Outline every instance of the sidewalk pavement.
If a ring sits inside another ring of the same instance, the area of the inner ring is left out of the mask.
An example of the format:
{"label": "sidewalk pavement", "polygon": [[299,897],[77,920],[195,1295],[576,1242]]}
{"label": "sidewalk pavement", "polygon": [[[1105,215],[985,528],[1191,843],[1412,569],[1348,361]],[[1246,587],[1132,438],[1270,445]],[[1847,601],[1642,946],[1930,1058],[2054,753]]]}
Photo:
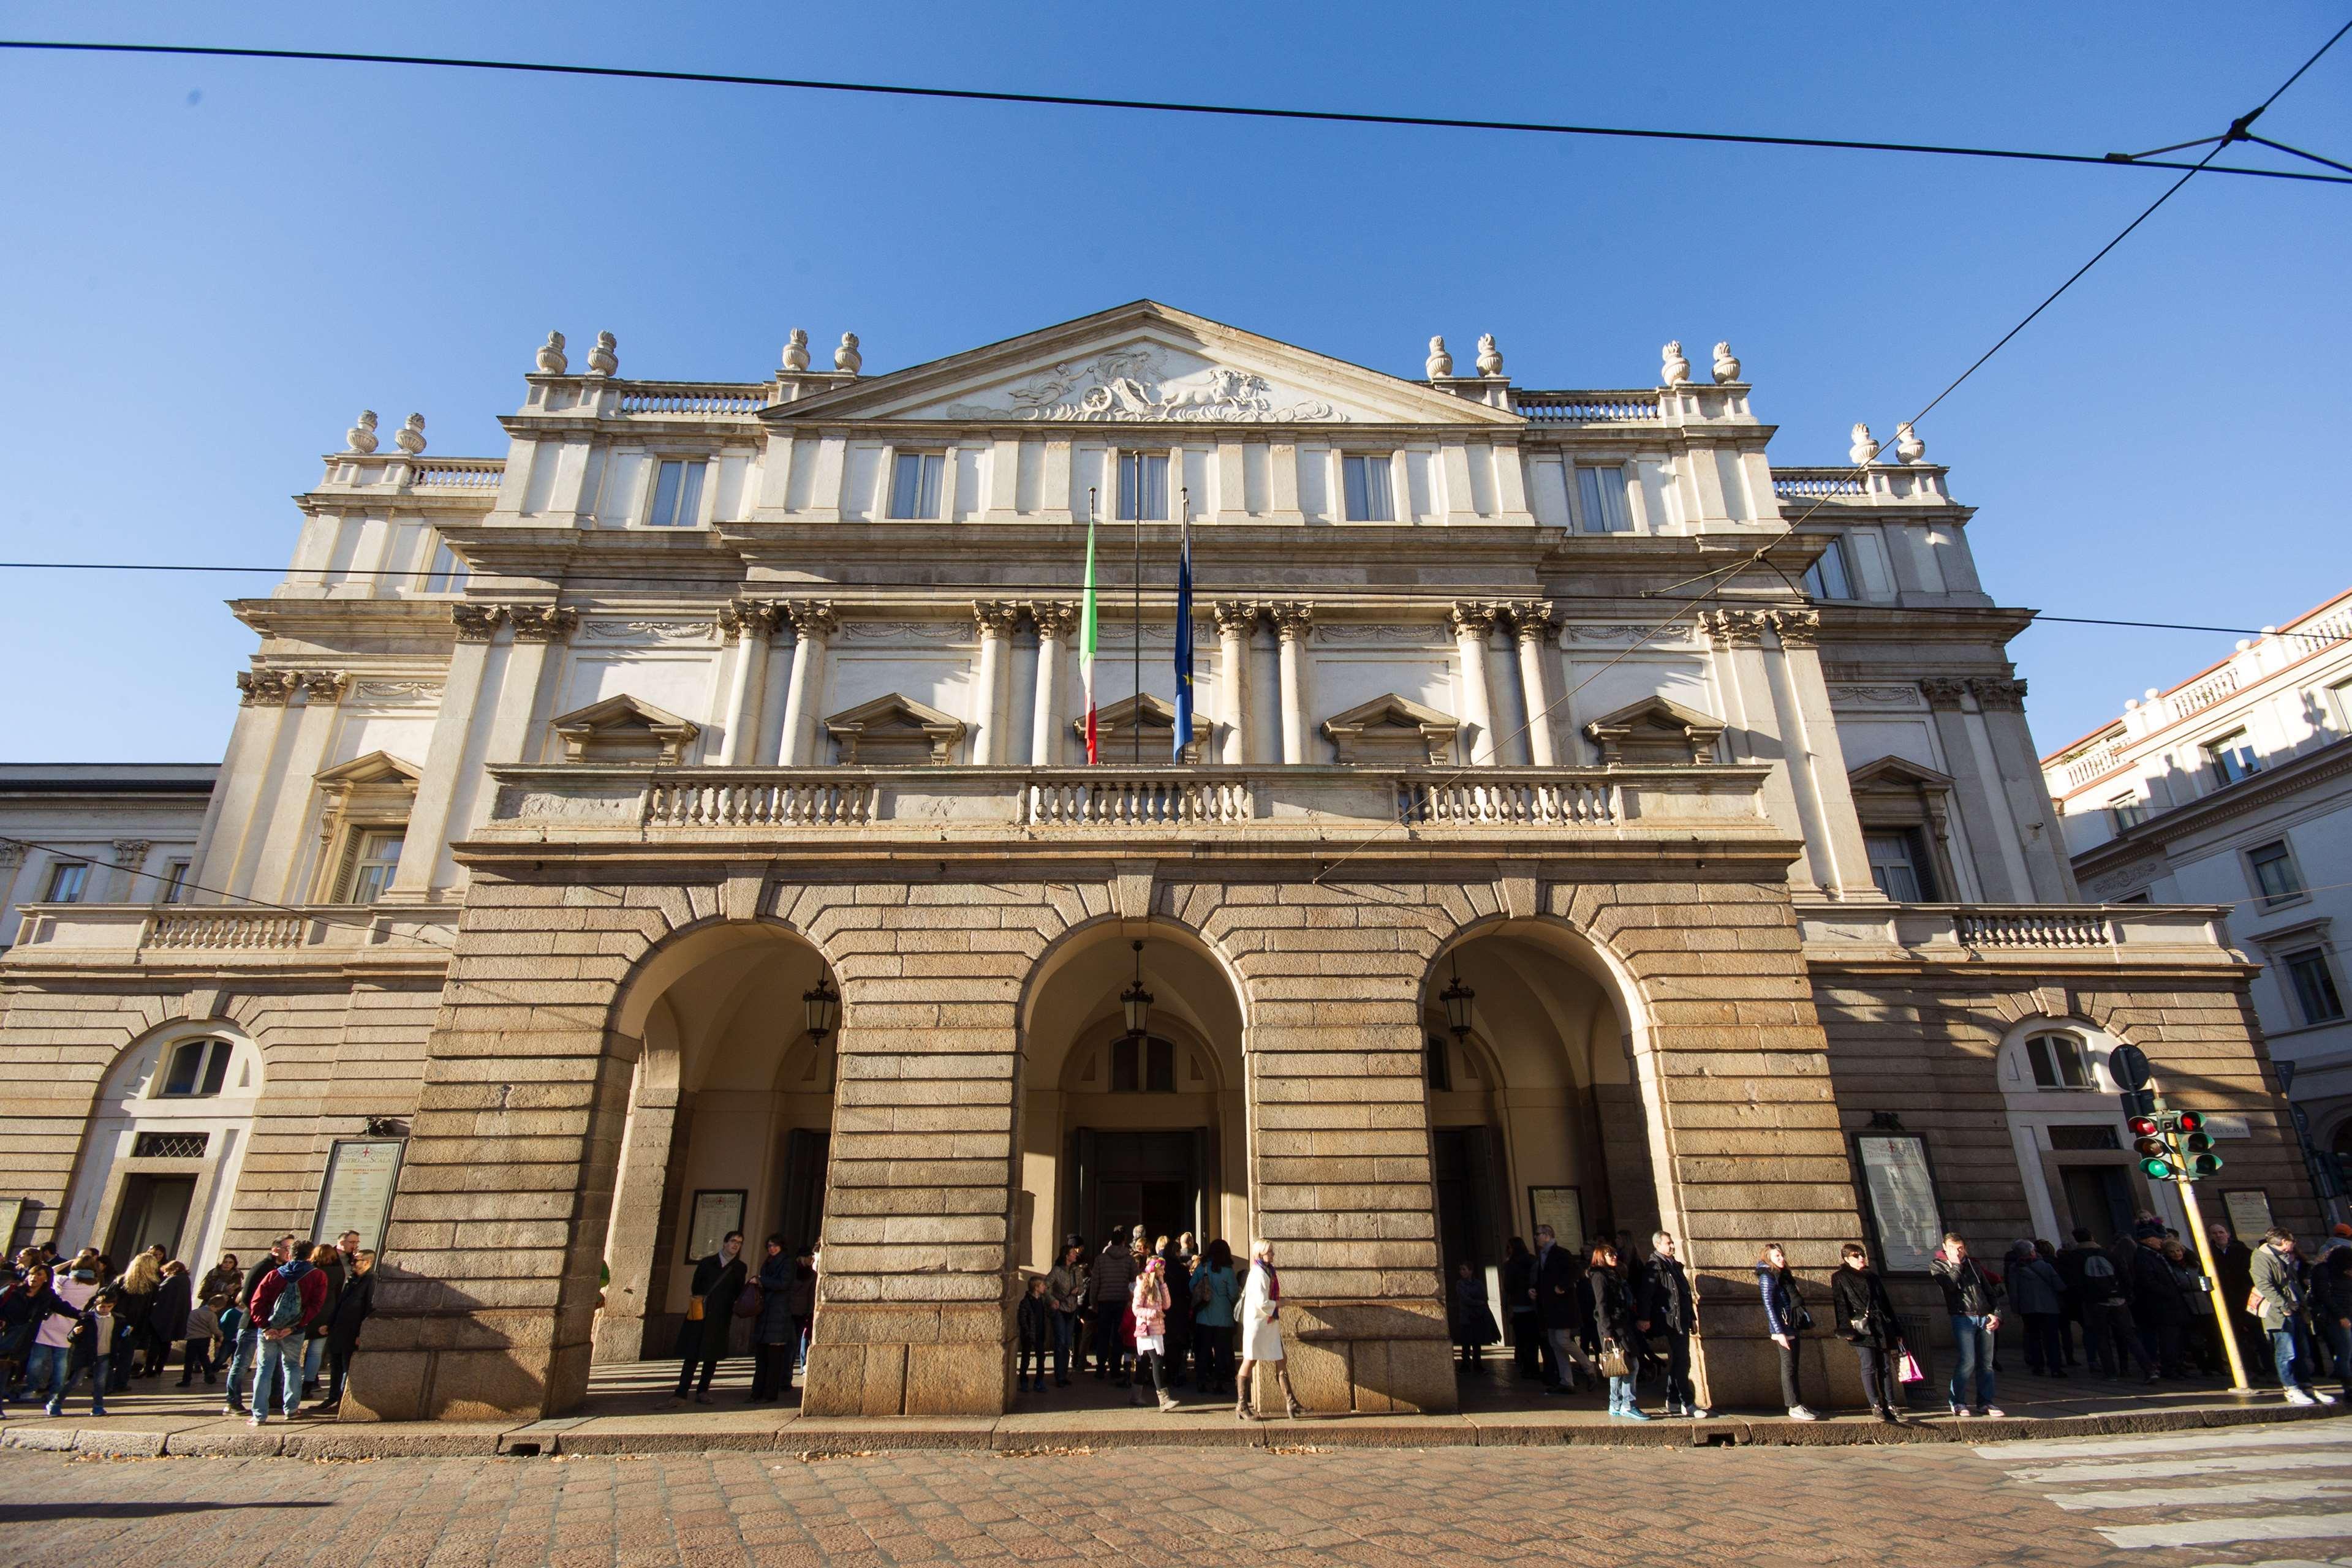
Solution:
{"label": "sidewalk pavement", "polygon": [[1704,1422],[1655,1416],[1646,1424],[1612,1420],[1597,1398],[1496,1397],[1465,1385],[1465,1411],[1443,1415],[1316,1416],[1244,1423],[1235,1420],[1231,1400],[1190,1399],[1173,1413],[1113,1402],[1115,1392],[1082,1377],[1072,1389],[1020,1396],[1012,1413],[982,1417],[803,1417],[791,1404],[746,1405],[749,1362],[724,1364],[709,1405],[677,1404],[667,1396],[674,1362],[598,1368],[581,1413],[539,1421],[367,1423],[303,1416],[254,1428],[243,1417],[221,1415],[221,1390],[142,1383],[110,1400],[108,1416],[72,1412],[47,1418],[37,1406],[12,1405],[0,1430],[0,1447],[131,1457],[278,1455],[309,1458],[656,1454],[740,1450],[824,1456],[922,1448],[1054,1453],[1137,1447],[1236,1447],[1306,1452],[1367,1448],[1784,1445],[1853,1446],[2140,1434],[2335,1416],[2352,1406],[2287,1406],[2273,1390],[2242,1398],[2208,1379],[2157,1386],[2081,1377],[2063,1381],[2004,1375],[2001,1418],[1960,1418],[1922,1409],[1899,1427],[1852,1412],[1799,1423],[1778,1412],[1720,1412]]}

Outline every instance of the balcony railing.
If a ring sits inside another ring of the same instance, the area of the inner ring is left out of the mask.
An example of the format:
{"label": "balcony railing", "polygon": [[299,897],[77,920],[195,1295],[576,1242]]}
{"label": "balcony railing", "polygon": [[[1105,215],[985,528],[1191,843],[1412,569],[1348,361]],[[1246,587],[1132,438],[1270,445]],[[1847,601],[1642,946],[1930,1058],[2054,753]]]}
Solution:
{"label": "balcony railing", "polygon": [[2227,945],[2224,906],[2180,904],[1942,904],[1859,903],[1801,904],[1798,911],[1807,957],[1816,962],[1857,965],[1928,961],[1949,964],[2021,963],[2044,965],[2079,961],[2234,964],[2245,961]]}
{"label": "balcony railing", "polygon": [[744,417],[753,413],[769,403],[771,389],[764,383],[713,383],[632,381],[611,383],[617,397],[615,412],[626,415]]}
{"label": "balcony railing", "polygon": [[315,963],[435,965],[443,962],[455,932],[455,909],[350,905],[321,905],[283,909],[230,905],[37,904],[26,905],[5,961],[9,968],[66,960],[164,965],[224,962],[263,965]]}
{"label": "balcony railing", "polygon": [[1328,766],[1018,768],[965,767],[750,768],[581,766],[495,768],[499,789],[482,841],[816,837],[950,838],[1034,841],[1110,834],[1330,838],[1392,830],[1412,837],[1568,834],[1608,837],[1777,836],[1761,808],[1762,767],[1496,768],[1393,769]]}
{"label": "balcony railing", "polygon": [[1599,391],[1548,391],[1514,388],[1511,392],[1512,410],[1528,420],[1543,423],[1600,423],[1657,420],[1661,417],[1659,394],[1654,390]]}

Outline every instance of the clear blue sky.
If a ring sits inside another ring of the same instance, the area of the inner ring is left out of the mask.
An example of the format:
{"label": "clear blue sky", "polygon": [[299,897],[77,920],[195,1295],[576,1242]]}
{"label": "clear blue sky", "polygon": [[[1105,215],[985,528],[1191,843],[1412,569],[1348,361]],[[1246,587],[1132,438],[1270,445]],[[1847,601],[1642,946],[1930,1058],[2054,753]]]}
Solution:
{"label": "clear blue sky", "polygon": [[[1523,385],[1648,385],[1665,339],[1736,346],[1784,462],[1838,462],[1857,419],[1883,437],[2162,188],[2157,172],[1254,122],[346,66],[0,55],[1,555],[282,564],[299,522],[291,505],[359,407],[425,413],[436,454],[491,455],[543,333],[616,331],[627,372],[756,380],[795,324],[821,346],[853,328],[880,371],[1144,296],[1409,376],[1435,331],[1463,352],[1493,330]],[[1044,90],[2105,151],[2146,149],[2214,131],[2263,98],[2344,18],[2342,2],[2242,7],[2128,5],[1857,12],[1850,7],[1297,6],[926,6],[399,8],[0,5],[7,35],[483,55]],[[2253,626],[2280,622],[2352,581],[2343,461],[2352,189],[2201,177],[1922,428],[1934,458],[1951,464],[1987,584],[2000,601],[2063,612]],[[251,638],[221,602],[265,580],[0,573],[9,759],[205,760],[221,754]],[[2016,644],[2038,740],[2053,747],[2228,650],[2229,636],[2042,628]],[[2347,41],[2262,121],[2271,136],[2352,162],[2352,41]]]}

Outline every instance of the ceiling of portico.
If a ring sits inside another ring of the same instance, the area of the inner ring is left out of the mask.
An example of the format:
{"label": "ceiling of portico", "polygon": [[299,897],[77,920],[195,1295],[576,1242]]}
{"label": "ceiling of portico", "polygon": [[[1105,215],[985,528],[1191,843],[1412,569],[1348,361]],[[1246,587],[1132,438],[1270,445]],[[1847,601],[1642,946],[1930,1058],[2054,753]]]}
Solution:
{"label": "ceiling of portico", "polygon": [[964,423],[1284,425],[1415,424],[1519,427],[1524,422],[1515,414],[1149,301],[1139,302],[776,407],[766,417],[794,423],[822,420],[932,420]]}

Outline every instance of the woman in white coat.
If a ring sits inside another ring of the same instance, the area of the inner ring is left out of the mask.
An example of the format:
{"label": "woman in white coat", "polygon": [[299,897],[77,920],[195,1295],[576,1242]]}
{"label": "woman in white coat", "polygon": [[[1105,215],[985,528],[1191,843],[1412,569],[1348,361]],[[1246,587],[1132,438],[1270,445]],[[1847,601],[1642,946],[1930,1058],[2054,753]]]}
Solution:
{"label": "woman in white coat", "polygon": [[1279,1321],[1281,1292],[1279,1277],[1273,1265],[1271,1243],[1261,1238],[1252,1241],[1250,1268],[1238,1306],[1243,1337],[1242,1359],[1236,1380],[1236,1418],[1244,1421],[1256,1418],[1252,1401],[1254,1371],[1260,1363],[1270,1364],[1285,1397],[1288,1417],[1296,1418],[1300,1412],[1286,1370]]}

